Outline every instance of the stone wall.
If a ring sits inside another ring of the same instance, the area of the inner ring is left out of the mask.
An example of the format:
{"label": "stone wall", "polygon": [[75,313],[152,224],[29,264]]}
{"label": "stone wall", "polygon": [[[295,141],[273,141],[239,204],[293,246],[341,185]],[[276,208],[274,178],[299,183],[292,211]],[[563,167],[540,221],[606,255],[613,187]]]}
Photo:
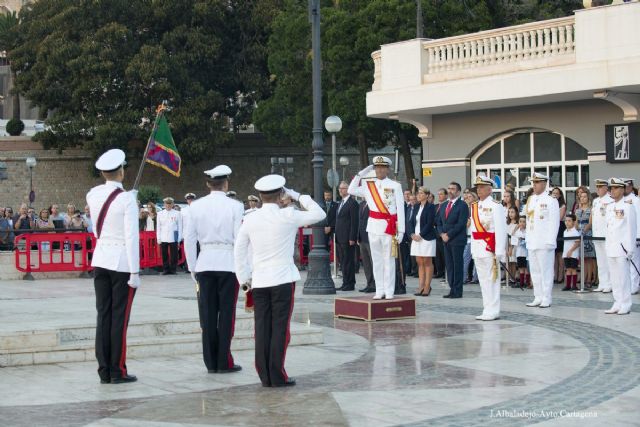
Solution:
{"label": "stone wall", "polygon": [[[233,146],[219,148],[213,157],[194,164],[184,165],[181,176],[177,178],[154,166],[146,165],[141,185],[154,185],[160,187],[163,195],[169,195],[180,201],[187,192],[193,192],[200,196],[207,193],[202,172],[219,164],[228,164],[233,171],[230,188],[238,192],[239,196],[245,200],[248,194],[254,193],[253,184],[259,177],[272,172],[271,158],[281,159],[284,163],[275,166],[274,172],[283,174],[291,186],[302,192],[310,193],[312,185],[311,147],[268,144],[260,134],[240,134]],[[84,207],[86,191],[102,181],[92,175],[93,161],[84,150],[65,150],[62,154],[46,149],[24,137],[0,139],[0,175],[3,175],[2,165],[7,179],[0,179],[0,206],[13,206],[15,211],[19,204],[28,201],[30,173],[25,161],[27,157],[36,157],[37,164],[33,171],[33,187],[37,197],[32,205],[38,209],[57,202],[64,212],[67,203],[71,202],[79,208]],[[344,168],[344,176],[348,180],[360,169],[357,150],[338,148],[337,157],[343,156],[349,158],[349,166]],[[139,160],[129,160],[125,188],[131,187],[139,166]],[[382,150],[371,150],[370,155],[383,154],[395,161],[392,146]],[[413,156],[414,169],[419,176],[420,169],[420,151],[415,149]],[[325,154],[325,174],[331,163],[330,154]],[[399,179],[404,182],[404,165],[401,159]],[[342,179],[343,168],[338,166],[339,173]]]}

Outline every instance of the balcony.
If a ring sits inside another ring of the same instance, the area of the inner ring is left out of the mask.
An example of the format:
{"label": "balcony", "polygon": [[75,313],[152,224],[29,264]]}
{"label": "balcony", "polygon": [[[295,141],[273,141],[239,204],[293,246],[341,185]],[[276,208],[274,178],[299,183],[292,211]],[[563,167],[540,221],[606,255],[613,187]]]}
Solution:
{"label": "balcony", "polygon": [[367,112],[370,117],[389,118],[415,124],[424,138],[428,135],[431,115],[596,98],[606,99],[621,107],[623,120],[638,120],[640,101],[640,4],[636,2],[578,10],[573,16],[435,40],[417,39],[384,45],[372,55],[375,67],[373,88],[367,95]]}

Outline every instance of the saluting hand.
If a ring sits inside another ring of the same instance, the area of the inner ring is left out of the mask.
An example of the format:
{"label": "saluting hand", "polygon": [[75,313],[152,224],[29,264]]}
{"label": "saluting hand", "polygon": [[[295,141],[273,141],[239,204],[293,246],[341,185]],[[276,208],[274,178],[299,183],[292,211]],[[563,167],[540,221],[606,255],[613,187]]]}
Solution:
{"label": "saluting hand", "polygon": [[369,165],[366,167],[357,174],[361,177],[363,177],[368,173],[374,169],[374,165]]}

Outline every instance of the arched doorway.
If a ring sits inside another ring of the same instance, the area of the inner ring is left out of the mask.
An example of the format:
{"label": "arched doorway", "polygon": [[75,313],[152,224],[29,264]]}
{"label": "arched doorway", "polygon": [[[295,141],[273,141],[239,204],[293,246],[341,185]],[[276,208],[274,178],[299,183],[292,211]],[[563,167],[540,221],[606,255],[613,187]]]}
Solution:
{"label": "arched doorway", "polygon": [[545,130],[531,129],[521,129],[503,134],[491,140],[482,147],[471,158],[472,176],[482,173],[494,179],[498,185],[493,195],[500,199],[508,183],[512,184],[515,189],[517,197],[521,199],[524,194],[530,186],[529,179],[533,171],[544,173],[550,177],[552,185],[560,187],[565,194],[567,205],[570,209],[575,199],[575,190],[582,185],[589,185],[589,174],[588,153],[585,148],[570,138],[558,133]]}

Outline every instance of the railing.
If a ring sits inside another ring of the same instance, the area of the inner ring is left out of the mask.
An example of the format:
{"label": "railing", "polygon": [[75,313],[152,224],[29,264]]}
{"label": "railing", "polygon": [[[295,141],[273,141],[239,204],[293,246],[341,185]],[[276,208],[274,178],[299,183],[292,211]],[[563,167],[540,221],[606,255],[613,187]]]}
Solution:
{"label": "railing", "polygon": [[[422,79],[425,83],[474,77],[575,63],[575,18],[567,17],[537,22],[440,39],[422,41],[423,55],[427,56],[426,67]],[[382,60],[381,51],[376,51],[371,54],[374,62],[374,81],[371,89],[375,91],[382,89]]]}

